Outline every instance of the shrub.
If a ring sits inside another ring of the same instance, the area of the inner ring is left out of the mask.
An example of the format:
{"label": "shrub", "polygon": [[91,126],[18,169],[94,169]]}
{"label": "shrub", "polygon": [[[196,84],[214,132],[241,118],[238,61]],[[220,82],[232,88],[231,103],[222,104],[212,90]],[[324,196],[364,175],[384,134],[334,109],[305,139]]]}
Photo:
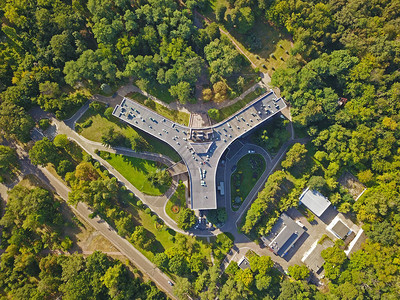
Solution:
{"label": "shrub", "polygon": [[310,270],[304,265],[292,265],[294,266],[289,266],[288,271],[289,271],[289,275],[295,279],[296,280],[302,280],[306,278],[310,275]]}
{"label": "shrub", "polygon": [[63,134],[59,134],[54,138],[53,142],[56,147],[61,148],[65,148],[69,143],[69,141],[67,135]]}
{"label": "shrub", "polygon": [[112,116],[113,108],[111,107],[109,107],[105,110],[104,115],[107,119],[110,119]]}
{"label": "shrub", "polygon": [[144,210],[146,214],[151,214],[151,209],[149,208],[147,208]]}
{"label": "shrub", "polygon": [[142,207],[143,203],[141,200],[138,200],[136,203],[136,204],[138,207]]}
{"label": "shrub", "polygon": [[74,166],[73,165],[69,160],[62,160],[59,164],[56,171],[57,171],[57,175],[58,174],[61,176],[65,176],[67,172],[72,172],[74,170]]}
{"label": "shrub", "polygon": [[216,109],[213,108],[208,110],[208,114],[210,118],[217,121],[220,120],[220,111]]}
{"label": "shrub", "polygon": [[89,154],[84,154],[83,157],[83,161],[87,162],[91,162],[92,160],[92,156]]}
{"label": "shrub", "polygon": [[89,119],[87,120],[79,126],[83,127],[81,128],[87,128],[91,126],[93,122],[93,120]]}
{"label": "shrub", "polygon": [[38,124],[40,129],[45,130],[50,126],[50,120],[48,119],[42,119],[38,122],[40,123]]}

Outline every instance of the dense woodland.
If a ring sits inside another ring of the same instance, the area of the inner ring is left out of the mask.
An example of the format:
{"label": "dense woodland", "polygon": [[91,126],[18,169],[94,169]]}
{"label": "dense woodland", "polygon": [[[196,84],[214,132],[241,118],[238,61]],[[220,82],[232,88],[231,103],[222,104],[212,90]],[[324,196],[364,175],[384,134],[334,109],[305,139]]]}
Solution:
{"label": "dense woodland", "polygon": [[[260,41],[251,32],[257,18],[283,27],[293,36],[294,46],[285,67],[274,72],[272,79],[290,105],[297,134],[311,138],[306,147],[297,144],[289,151],[280,171],[272,175],[247,214],[241,230],[255,238],[268,232],[279,212],[297,204],[297,198],[303,187],[310,185],[326,194],[340,211],[355,215],[369,238],[366,244],[349,258],[345,256],[340,243],[324,252],[326,275],[329,280],[328,290],[322,293],[304,281],[304,270],[297,267],[288,271],[294,280],[284,279],[271,268],[270,262],[254,260],[251,271],[242,271],[232,265],[222,278],[214,268],[204,268],[206,259],[197,253],[200,246],[178,236],[176,248],[154,255],[154,260],[160,268],[177,275],[176,293],[183,298],[186,293],[208,299],[245,299],[398,299],[400,271],[400,175],[400,40],[400,0],[365,1],[230,0],[224,3],[217,1],[214,18],[229,29],[248,36],[250,49],[259,49]],[[202,90],[204,99],[218,101],[243,87],[243,77],[236,78],[237,72],[247,64],[227,38],[221,35],[215,23],[199,30],[194,24],[194,9],[204,12],[210,10],[208,1],[142,0],[27,1],[7,0],[0,3],[0,131],[6,136],[25,142],[30,139],[29,131],[35,124],[26,111],[36,105],[55,113],[58,118],[66,118],[86,101],[91,92],[111,94],[114,88],[132,79],[141,89],[163,91],[181,102],[193,101],[197,79],[205,74],[207,89]],[[40,256],[40,250],[67,248],[71,245],[57,230],[62,221],[56,202],[48,191],[38,188],[30,191],[18,186],[10,194],[10,203],[0,224],[4,226],[2,245],[7,251],[1,257],[0,285],[3,294],[19,299],[47,299],[61,295],[67,299],[91,297],[116,298],[143,297],[147,299],[163,299],[157,290],[132,278],[125,266],[97,253],[86,259],[79,256]],[[134,225],[126,210],[117,211],[121,202],[117,183],[92,163],[90,157],[76,161],[53,154],[64,152],[62,138],[59,144],[44,140],[31,150],[30,157],[35,164],[53,164],[73,189],[69,200],[74,204],[82,193],[99,214],[113,221],[119,233],[130,238],[138,247],[151,248],[143,229]],[[336,182],[343,171],[350,171],[369,188],[356,203]],[[15,167],[15,153],[10,148],[0,148],[0,175],[12,172]],[[222,237],[214,244],[229,250],[231,240]],[[271,150],[276,148],[261,133],[260,141],[268,144]],[[276,135],[272,143],[279,145]],[[344,98],[340,105],[337,98]]]}
{"label": "dense woodland", "polygon": [[220,88],[227,89],[226,80],[235,75],[246,62],[229,41],[221,35],[215,23],[202,30],[194,26],[193,9],[204,4],[200,1],[188,1],[188,3],[178,3],[172,0],[128,1],[95,0],[83,1],[44,1],[23,2],[11,0],[0,2],[0,13],[2,28],[0,35],[0,127],[7,133],[25,142],[28,138],[27,132],[34,125],[25,111],[34,105],[40,105],[43,109],[56,113],[57,118],[65,118],[87,99],[88,91],[111,93],[111,87],[117,87],[129,79],[133,79],[139,87],[145,90],[164,91],[167,99],[177,99],[182,102],[194,100],[194,87],[200,75],[204,73],[206,78],[203,84],[215,85],[217,95]]}
{"label": "dense woodland", "polygon": [[6,211],[0,223],[3,227],[2,243],[1,247],[7,251],[1,256],[0,269],[0,297],[6,299],[54,299],[58,297],[65,299],[87,299],[91,298],[112,299],[167,299],[153,284],[145,284],[133,275],[127,266],[99,252],[95,252],[85,259],[82,255],[61,255],[51,254],[51,250],[61,250],[66,251],[71,248],[73,242],[67,237],[62,238],[63,232],[63,226],[76,227],[75,223],[70,224],[65,220],[60,211],[60,204],[48,190],[39,187],[29,188],[18,185],[10,191]]}
{"label": "dense woodland", "polygon": [[[282,163],[283,169],[269,179],[266,186],[252,206],[242,227],[242,231],[250,233],[256,228],[252,235],[261,235],[269,231],[276,217],[275,209],[282,211],[289,206],[297,205],[287,193],[294,193],[298,196],[302,189],[294,190],[299,187],[311,186],[322,191],[342,212],[355,214],[369,238],[364,248],[347,259],[339,244],[325,254],[327,278],[331,279],[329,296],[335,299],[394,299],[399,297],[399,275],[400,214],[399,210],[400,198],[399,166],[400,108],[400,44],[399,39],[400,1],[272,1],[266,11],[266,18],[282,25],[293,35],[294,45],[287,68],[277,70],[272,77],[273,84],[280,87],[282,94],[290,104],[296,132],[310,136],[311,140],[306,148],[296,144]],[[344,171],[349,171],[356,175],[369,189],[356,203],[337,183],[337,179]],[[338,105],[338,98],[346,99]]]}

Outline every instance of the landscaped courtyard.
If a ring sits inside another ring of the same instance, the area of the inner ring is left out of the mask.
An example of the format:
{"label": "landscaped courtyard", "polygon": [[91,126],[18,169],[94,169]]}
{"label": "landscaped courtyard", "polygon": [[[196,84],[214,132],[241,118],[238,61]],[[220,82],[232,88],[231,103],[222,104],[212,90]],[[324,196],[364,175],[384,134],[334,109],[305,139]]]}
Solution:
{"label": "landscaped courtyard", "polygon": [[231,175],[231,204],[234,211],[238,210],[241,205],[256,183],[259,178],[260,178],[266,167],[266,163],[263,157],[259,154],[247,154],[238,161],[236,171]]}
{"label": "landscaped courtyard", "polygon": [[135,93],[129,93],[127,96],[128,98],[136,101],[148,107],[164,117],[169,119],[177,123],[179,123],[183,125],[188,126],[190,117],[190,114],[182,111],[169,109],[165,106],[150,99],[149,99],[145,96],[137,92],[133,92]]}
{"label": "landscaped courtyard", "polygon": [[176,222],[178,218],[180,210],[186,207],[185,190],[186,189],[185,185],[181,182],[180,182],[175,193],[172,196],[167,203],[165,208],[167,215]]}

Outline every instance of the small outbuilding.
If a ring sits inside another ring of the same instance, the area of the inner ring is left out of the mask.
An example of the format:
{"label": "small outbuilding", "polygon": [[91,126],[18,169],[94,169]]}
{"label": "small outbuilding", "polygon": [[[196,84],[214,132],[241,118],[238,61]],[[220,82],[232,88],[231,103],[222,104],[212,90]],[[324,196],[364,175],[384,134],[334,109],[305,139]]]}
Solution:
{"label": "small outbuilding", "polygon": [[333,221],[327,226],[327,230],[329,231],[335,236],[340,239],[344,239],[344,238],[352,233],[352,231],[339,217],[335,217]]}
{"label": "small outbuilding", "polygon": [[244,255],[238,262],[239,269],[240,267],[242,270],[249,269],[250,267],[250,263]]}
{"label": "small outbuilding", "polygon": [[303,204],[311,211],[317,216],[320,217],[327,209],[331,204],[331,202],[324,196],[319,192],[315,190],[310,190],[308,187],[301,195],[299,199],[300,200],[300,204]]}

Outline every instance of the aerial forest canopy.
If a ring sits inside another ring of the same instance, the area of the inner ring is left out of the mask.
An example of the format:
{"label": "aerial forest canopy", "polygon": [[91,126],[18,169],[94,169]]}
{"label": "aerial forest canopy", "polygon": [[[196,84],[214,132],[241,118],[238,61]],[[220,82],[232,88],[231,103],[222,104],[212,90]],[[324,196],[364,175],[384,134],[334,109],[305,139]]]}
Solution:
{"label": "aerial forest canopy", "polygon": [[[358,201],[349,201],[349,211],[357,216],[369,239],[362,249],[349,258],[344,257],[339,246],[323,254],[327,263],[327,276],[331,281],[329,299],[398,299],[400,271],[400,147],[400,0],[321,0],[238,0],[218,1],[194,0],[71,0],[2,0],[0,4],[0,130],[1,134],[25,142],[30,139],[29,131],[35,125],[27,110],[37,105],[63,119],[85,102],[89,93],[108,92],[132,79],[143,90],[163,90],[182,103],[193,100],[197,79],[205,74],[214,90],[207,89],[210,98],[225,81],[248,64],[225,35],[221,34],[216,22],[201,28],[195,27],[195,10],[204,14],[215,4],[215,19],[229,30],[254,38],[255,43],[249,48],[257,48],[257,39],[251,31],[258,19],[286,29],[293,37],[293,47],[284,68],[279,68],[272,74],[272,85],[280,88],[281,94],[290,105],[296,131],[308,135],[328,178],[319,177],[333,186],[344,169],[353,173],[369,188]],[[282,170],[272,176],[261,194],[267,201],[257,199],[250,208],[245,229],[251,232],[268,209],[275,209],[275,197],[286,182]],[[325,299],[324,295],[315,292],[303,282],[284,281],[279,290],[266,297],[281,299]],[[233,279],[222,285],[220,299],[241,299],[255,297],[243,284],[237,285],[238,296],[221,296],[235,291]],[[299,162],[294,155],[282,165],[288,168]],[[45,272],[42,261],[35,263],[35,275]],[[64,272],[64,261],[69,262],[70,258],[61,258],[54,263]],[[4,263],[1,267],[5,274],[12,274],[13,270]],[[9,217],[8,228],[15,228]],[[114,268],[114,263],[107,263],[107,268]],[[266,290],[259,280],[260,291]]]}
{"label": "aerial forest canopy", "polygon": [[[399,145],[400,129],[399,125],[400,117],[400,1],[380,1],[376,2],[364,1],[322,1],[318,3],[297,1],[274,1],[267,12],[268,18],[285,26],[293,35],[295,41],[291,60],[287,68],[278,70],[273,74],[272,82],[281,88],[282,94],[292,106],[293,121],[296,126],[306,129],[314,144],[332,169],[338,171],[343,167],[347,167],[357,172],[360,180],[373,188],[353,206],[362,222],[379,222],[386,218],[395,225],[399,218],[399,182],[400,158]],[[339,97],[342,101],[338,105]]]}

